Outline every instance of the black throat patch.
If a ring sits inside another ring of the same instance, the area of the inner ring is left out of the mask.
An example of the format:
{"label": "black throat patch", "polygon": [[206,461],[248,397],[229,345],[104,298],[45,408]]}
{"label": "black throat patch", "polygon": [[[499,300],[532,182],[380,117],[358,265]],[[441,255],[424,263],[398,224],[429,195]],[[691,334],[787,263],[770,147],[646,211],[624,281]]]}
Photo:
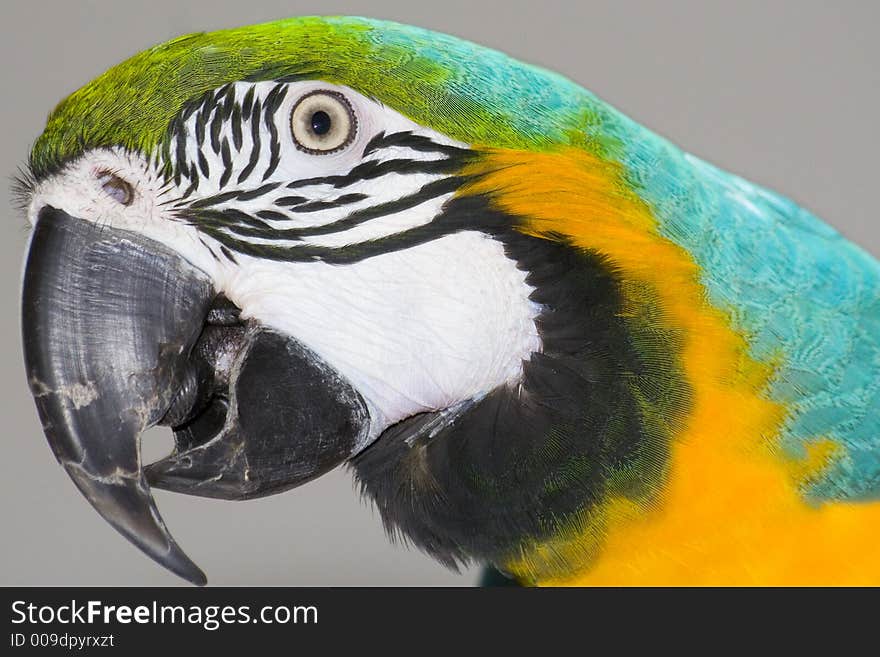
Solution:
{"label": "black throat patch", "polygon": [[[554,240],[526,236],[509,229],[514,222],[470,197],[449,205],[446,219],[434,225],[456,225],[455,214],[482,215],[482,228],[504,243],[507,254],[528,274],[526,282],[536,289],[530,298],[544,308],[536,322],[544,347],[523,364],[523,379],[517,387],[500,387],[481,399],[442,412],[417,415],[389,428],[351,463],[364,494],[377,505],[389,535],[414,544],[450,567],[474,561],[503,565],[528,546],[553,538],[574,520],[596,510],[612,494],[650,505],[667,475],[670,435],[688,412],[691,396],[679,362],[680,340],[659,322],[659,312],[647,305],[636,313],[626,306],[618,274],[605,258],[571,245],[561,236]],[[600,547],[602,527],[590,528],[596,544],[584,546],[583,558],[589,560]],[[558,563],[558,570],[585,565]]]}

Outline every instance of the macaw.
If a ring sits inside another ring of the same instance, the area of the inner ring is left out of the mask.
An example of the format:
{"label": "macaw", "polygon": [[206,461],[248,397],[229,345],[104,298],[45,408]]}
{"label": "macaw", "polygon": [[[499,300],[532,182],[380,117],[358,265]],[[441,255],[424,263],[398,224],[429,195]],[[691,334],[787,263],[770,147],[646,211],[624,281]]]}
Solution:
{"label": "macaw", "polygon": [[[79,490],[107,521],[156,562],[196,584],[206,577],[173,540],[151,497],[151,487],[226,500],[278,494],[346,463],[392,537],[405,539],[446,565],[484,564],[525,585],[880,584],[880,263],[795,202],[695,158],[636,123],[575,83],[495,51],[423,29],[363,18],[308,17],[176,38],[117,65],[58,104],[33,147],[21,185],[31,232],[24,273],[22,319],[26,372],[49,445]],[[176,449],[157,463],[141,463],[138,436],[155,423],[173,428]]]}

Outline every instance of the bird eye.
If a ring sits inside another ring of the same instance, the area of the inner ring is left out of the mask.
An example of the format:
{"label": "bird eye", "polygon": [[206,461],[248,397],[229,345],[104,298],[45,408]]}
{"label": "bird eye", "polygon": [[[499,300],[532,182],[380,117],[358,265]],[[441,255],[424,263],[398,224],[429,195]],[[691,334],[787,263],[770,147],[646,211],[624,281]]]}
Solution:
{"label": "bird eye", "polygon": [[351,105],[341,93],[328,90],[319,90],[306,94],[297,101],[291,112],[291,129],[293,139],[298,149],[311,154],[326,154],[340,150],[353,141],[357,130],[357,121]]}
{"label": "bird eye", "polygon": [[125,206],[130,206],[134,199],[134,190],[128,182],[110,171],[102,171],[97,174],[99,184],[100,184],[103,191],[116,201]]}

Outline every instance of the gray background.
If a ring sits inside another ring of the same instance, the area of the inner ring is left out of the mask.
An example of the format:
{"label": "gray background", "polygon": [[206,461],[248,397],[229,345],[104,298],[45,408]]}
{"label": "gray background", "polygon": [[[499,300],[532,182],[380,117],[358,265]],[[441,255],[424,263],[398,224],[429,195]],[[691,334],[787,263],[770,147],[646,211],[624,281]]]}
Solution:
{"label": "gray background", "polygon": [[[703,2],[476,2],[332,1],[260,0],[112,2],[1,1],[0,6],[0,91],[0,175],[13,175],[56,102],[107,68],[146,47],[186,32],[229,27],[303,14],[353,14],[392,19],[458,35],[566,74],[651,128],[706,159],[793,197],[876,254],[880,254],[880,229],[876,213],[880,39],[880,2]],[[157,502],[174,536],[217,585],[471,584],[477,573],[452,574],[415,550],[388,544],[376,513],[360,500],[347,473],[340,470],[297,490],[268,499],[242,503],[220,502],[156,492]],[[181,583],[124,542],[88,505],[55,462],[41,434],[22,368],[17,307],[22,255],[27,233],[24,219],[11,209],[6,185],[0,185],[4,215],[0,245],[2,311],[0,317],[3,365],[0,377],[3,451],[0,457],[0,584],[172,585]],[[158,458],[171,444],[170,434],[154,429],[145,439],[145,458]]]}

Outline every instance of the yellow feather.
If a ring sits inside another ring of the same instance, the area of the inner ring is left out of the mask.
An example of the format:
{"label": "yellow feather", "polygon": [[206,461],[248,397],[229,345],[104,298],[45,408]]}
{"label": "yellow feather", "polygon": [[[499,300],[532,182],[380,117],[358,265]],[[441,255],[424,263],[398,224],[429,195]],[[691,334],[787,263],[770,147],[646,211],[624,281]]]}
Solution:
{"label": "yellow feather", "polygon": [[699,280],[700,270],[685,250],[659,235],[649,207],[626,185],[621,167],[574,148],[549,153],[490,149],[484,158],[470,166],[476,179],[460,193],[488,195],[497,208],[524,219],[521,232],[540,237],[566,236],[575,245],[603,253],[618,270],[625,299],[625,313],[636,313],[642,303],[659,303],[660,320],[682,335],[685,374],[692,388],[693,406],[685,425],[677,431],[671,449],[669,475],[656,499],[643,505],[624,498],[609,499],[598,509],[573,521],[555,538],[527,547],[505,566],[523,581],[540,585],[880,584],[880,503],[808,505],[801,494],[801,486],[817,477],[837,454],[831,441],[817,442],[802,461],[794,461],[777,448],[778,433],[787,412],[763,394],[773,373],[773,362],[757,362],[749,356],[746,340],[732,329],[728,316],[710,304]]}

